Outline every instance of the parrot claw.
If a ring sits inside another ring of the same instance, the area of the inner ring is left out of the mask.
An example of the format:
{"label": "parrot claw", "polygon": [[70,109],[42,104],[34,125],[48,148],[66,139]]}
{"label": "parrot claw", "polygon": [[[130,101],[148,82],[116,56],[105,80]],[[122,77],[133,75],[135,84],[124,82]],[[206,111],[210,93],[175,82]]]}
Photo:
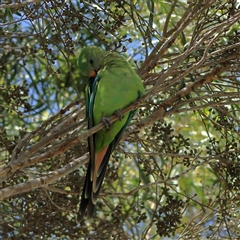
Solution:
{"label": "parrot claw", "polygon": [[106,129],[110,129],[111,124],[108,118],[104,117],[102,117],[100,121],[101,122],[103,123]]}
{"label": "parrot claw", "polygon": [[123,119],[123,115],[122,115],[120,110],[116,110],[114,113],[119,119],[121,121]]}

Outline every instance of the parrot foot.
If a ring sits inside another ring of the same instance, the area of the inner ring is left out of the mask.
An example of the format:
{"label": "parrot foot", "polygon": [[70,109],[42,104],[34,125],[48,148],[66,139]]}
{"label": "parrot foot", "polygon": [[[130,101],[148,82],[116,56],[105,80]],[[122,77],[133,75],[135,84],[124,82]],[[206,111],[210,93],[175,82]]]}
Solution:
{"label": "parrot foot", "polygon": [[109,129],[111,125],[111,124],[108,118],[104,117],[102,117],[100,121],[101,122],[103,123],[106,129]]}
{"label": "parrot foot", "polygon": [[124,116],[122,115],[120,110],[117,110],[113,113],[119,118],[120,122],[122,120]]}

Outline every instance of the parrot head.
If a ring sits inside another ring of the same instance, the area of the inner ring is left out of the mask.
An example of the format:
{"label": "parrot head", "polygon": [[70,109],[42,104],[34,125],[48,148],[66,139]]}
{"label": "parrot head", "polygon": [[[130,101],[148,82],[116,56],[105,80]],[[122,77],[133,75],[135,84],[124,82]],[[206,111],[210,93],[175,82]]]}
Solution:
{"label": "parrot head", "polygon": [[98,47],[90,46],[84,48],[81,53],[78,60],[78,65],[80,70],[80,74],[84,77],[95,77],[97,73],[97,72],[101,67],[102,61],[104,57],[106,54],[106,52],[100,48]]}

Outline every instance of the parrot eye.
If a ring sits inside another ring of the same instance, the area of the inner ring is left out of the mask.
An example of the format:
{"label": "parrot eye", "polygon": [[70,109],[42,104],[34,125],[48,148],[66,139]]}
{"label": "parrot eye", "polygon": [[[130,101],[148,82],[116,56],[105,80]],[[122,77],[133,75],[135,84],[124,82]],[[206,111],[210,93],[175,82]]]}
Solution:
{"label": "parrot eye", "polygon": [[89,64],[93,64],[93,60],[91,58],[89,62],[91,63]]}

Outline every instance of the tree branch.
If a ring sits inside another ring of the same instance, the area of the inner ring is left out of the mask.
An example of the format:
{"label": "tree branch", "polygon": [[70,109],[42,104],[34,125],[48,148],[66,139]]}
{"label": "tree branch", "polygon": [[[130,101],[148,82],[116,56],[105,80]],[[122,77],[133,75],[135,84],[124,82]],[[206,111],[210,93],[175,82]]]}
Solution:
{"label": "tree branch", "polygon": [[1,190],[0,193],[0,200],[4,200],[5,198],[26,192],[31,191],[49,184],[56,181],[62,177],[72,172],[77,169],[82,165],[86,163],[88,159],[88,154],[85,155],[75,160],[74,160],[60,169],[50,173],[46,176],[30,180],[24,183],[17,184],[13,186],[7,187]]}

